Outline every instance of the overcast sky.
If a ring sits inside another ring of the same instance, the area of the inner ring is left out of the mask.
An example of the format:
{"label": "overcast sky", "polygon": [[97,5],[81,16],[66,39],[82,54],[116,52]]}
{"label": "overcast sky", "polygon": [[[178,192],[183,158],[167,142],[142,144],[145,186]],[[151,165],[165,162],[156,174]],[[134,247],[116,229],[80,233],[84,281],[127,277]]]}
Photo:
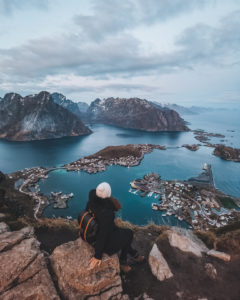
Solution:
{"label": "overcast sky", "polygon": [[42,90],[62,93],[72,100],[89,102],[98,97],[138,97],[161,102],[168,102],[189,105],[240,104],[240,0],[85,0],[0,0],[0,96],[13,91],[24,95],[36,93]]}

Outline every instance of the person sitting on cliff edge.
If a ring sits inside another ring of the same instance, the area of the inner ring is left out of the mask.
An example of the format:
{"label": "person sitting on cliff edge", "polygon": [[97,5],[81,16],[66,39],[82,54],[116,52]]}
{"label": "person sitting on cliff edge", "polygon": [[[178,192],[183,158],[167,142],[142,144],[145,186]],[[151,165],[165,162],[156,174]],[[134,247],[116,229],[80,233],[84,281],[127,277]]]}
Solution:
{"label": "person sitting on cliff edge", "polygon": [[115,198],[111,197],[111,188],[109,184],[105,182],[103,182],[97,186],[96,190],[94,189],[89,192],[89,199],[86,206],[86,210],[91,210],[94,214],[99,226],[94,247],[95,249],[95,254],[90,263],[89,268],[92,269],[96,266],[100,266],[103,253],[111,255],[120,251],[120,268],[122,272],[128,272],[132,269],[127,263],[127,256],[128,254],[132,256],[134,262],[139,263],[144,261],[144,256],[140,256],[136,250],[132,248],[131,244],[133,240],[133,233],[131,229],[127,229],[116,226],[114,220],[115,216],[115,212],[121,209],[121,205]]}

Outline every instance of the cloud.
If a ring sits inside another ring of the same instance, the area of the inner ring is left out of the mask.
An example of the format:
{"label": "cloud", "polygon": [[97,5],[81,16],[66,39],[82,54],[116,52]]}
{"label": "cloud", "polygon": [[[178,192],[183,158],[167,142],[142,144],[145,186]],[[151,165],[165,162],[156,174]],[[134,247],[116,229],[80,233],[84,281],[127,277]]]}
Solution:
{"label": "cloud", "polygon": [[240,37],[239,33],[240,23],[240,9],[230,14],[221,20],[218,28],[203,24],[197,24],[196,26],[186,29],[181,35],[176,42],[176,46],[181,46],[182,50],[178,51],[178,57],[182,57],[186,64],[192,65],[200,63],[224,66],[225,65],[233,65],[239,60],[240,50]]}
{"label": "cloud", "polygon": [[213,1],[211,0],[208,1],[204,0],[170,0],[172,1],[165,0],[126,0],[122,1],[116,0],[92,0],[92,15],[79,15],[75,16],[74,20],[80,27],[82,31],[89,39],[100,40],[110,35],[114,35],[125,30],[136,27],[137,25],[150,24],[157,22],[162,22],[168,19],[176,16],[188,11],[190,11],[204,7],[208,3]]}
{"label": "cloud", "polygon": [[154,52],[143,54],[141,50],[141,43],[130,34],[125,33],[114,37],[109,37],[97,42],[90,41],[84,36],[80,34],[63,35],[59,36],[32,40],[22,46],[9,49],[0,49],[0,74],[11,77],[13,81],[16,80],[23,80],[34,77],[43,79],[47,75],[51,75],[59,73],[73,73],[83,76],[102,76],[111,75],[134,76],[151,73],[160,74],[171,72],[175,72],[185,69],[194,69],[196,65],[202,64],[218,66],[230,65],[238,61],[240,45],[239,33],[240,23],[240,11],[237,11],[221,20],[218,27],[214,27],[202,24],[198,24],[185,30],[178,38],[176,42],[177,50],[167,53]]}
{"label": "cloud", "polygon": [[0,14],[6,15],[12,14],[15,10],[24,9],[34,8],[41,9],[45,9],[48,5],[49,0],[0,0]]}
{"label": "cloud", "polygon": [[[181,33],[176,40],[175,50],[165,53],[152,49],[148,52],[142,52],[142,42],[133,36],[130,29],[142,24],[161,22],[187,11],[191,11],[205,5],[206,1],[186,1],[174,0],[169,5],[169,1],[141,0],[137,1],[133,0],[119,1],[108,0],[102,1],[93,1],[92,15],[75,17],[77,30],[73,33],[69,33],[30,40],[26,43],[20,46],[7,49],[0,48],[0,89],[6,91],[19,89],[31,92],[49,88],[57,90],[63,88],[65,92],[88,92],[120,91],[134,93],[138,91],[147,92],[156,89],[151,83],[139,85],[137,81],[128,83],[128,78],[146,75],[149,79],[150,75],[159,75],[169,73],[177,73],[183,70],[193,70],[200,65],[219,67],[231,66],[239,62],[240,41],[239,37],[240,19],[240,11],[236,11],[220,20],[219,24],[212,26],[204,24],[198,24],[188,28]],[[64,80],[52,82],[45,79],[49,77],[54,78],[62,74],[69,76],[73,74],[80,77],[93,78],[95,80],[82,84],[67,83],[64,86]],[[108,77],[117,79],[112,82]],[[119,81],[122,77],[126,81]]]}

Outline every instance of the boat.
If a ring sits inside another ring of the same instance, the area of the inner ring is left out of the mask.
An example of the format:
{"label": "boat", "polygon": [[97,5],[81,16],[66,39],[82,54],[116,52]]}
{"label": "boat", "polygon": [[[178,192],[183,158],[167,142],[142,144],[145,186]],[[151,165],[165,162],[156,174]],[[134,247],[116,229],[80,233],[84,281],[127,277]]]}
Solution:
{"label": "boat", "polygon": [[72,220],[72,216],[67,216],[68,221],[69,220]]}
{"label": "boat", "polygon": [[171,211],[167,211],[167,215],[172,215],[172,212]]}
{"label": "boat", "polygon": [[166,215],[166,213],[162,214],[163,217],[167,216]]}
{"label": "boat", "polygon": [[155,210],[159,210],[160,206],[159,208],[159,204],[155,203],[152,203],[152,209]]}

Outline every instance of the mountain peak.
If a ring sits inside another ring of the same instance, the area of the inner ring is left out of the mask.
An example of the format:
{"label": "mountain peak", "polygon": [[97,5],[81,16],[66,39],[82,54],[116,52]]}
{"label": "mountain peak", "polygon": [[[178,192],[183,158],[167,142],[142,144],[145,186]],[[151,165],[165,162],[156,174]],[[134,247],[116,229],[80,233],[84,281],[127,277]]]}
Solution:
{"label": "mountain peak", "polygon": [[[46,91],[43,91],[36,95],[30,95],[23,98],[19,94],[10,93],[5,96],[3,105],[0,106],[0,137],[12,140],[24,141],[27,140],[35,140],[53,138],[59,138],[65,136],[77,136],[91,133],[91,130],[83,124],[79,118],[61,106],[55,103],[50,93]],[[12,101],[16,99],[21,101]]]}

